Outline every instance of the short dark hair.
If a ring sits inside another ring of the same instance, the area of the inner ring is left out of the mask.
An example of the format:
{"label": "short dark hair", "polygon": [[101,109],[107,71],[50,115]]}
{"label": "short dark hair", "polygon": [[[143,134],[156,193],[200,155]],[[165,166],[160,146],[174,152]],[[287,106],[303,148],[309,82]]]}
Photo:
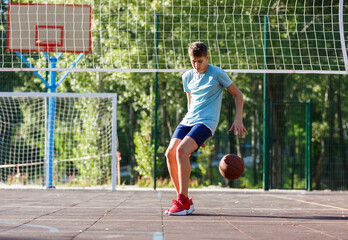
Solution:
{"label": "short dark hair", "polygon": [[208,53],[207,46],[202,42],[197,41],[199,42],[194,42],[189,45],[188,51],[190,56],[199,57],[204,56],[204,57],[208,55]]}

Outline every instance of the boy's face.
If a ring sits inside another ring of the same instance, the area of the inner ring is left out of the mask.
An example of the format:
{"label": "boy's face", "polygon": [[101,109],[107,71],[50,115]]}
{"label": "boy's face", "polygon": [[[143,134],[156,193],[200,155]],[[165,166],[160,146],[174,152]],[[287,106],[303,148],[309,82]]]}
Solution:
{"label": "boy's face", "polygon": [[209,56],[202,56],[198,57],[191,55],[190,56],[191,63],[193,67],[196,71],[197,73],[201,74],[206,72],[209,66],[208,61]]}

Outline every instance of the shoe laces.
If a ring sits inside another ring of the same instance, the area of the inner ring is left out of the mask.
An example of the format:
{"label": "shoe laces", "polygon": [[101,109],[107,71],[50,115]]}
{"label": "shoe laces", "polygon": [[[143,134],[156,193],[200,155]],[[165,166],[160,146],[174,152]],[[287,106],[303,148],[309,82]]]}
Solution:
{"label": "shoe laces", "polygon": [[172,202],[173,205],[182,205],[182,203],[180,201],[173,199]]}

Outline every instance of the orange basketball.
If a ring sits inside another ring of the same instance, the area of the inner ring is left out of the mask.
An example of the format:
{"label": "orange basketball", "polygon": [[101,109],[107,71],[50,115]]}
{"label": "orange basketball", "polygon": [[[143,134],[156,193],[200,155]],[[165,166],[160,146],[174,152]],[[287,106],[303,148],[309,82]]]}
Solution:
{"label": "orange basketball", "polygon": [[230,154],[223,156],[221,160],[220,159],[219,170],[222,176],[228,179],[233,180],[238,178],[243,174],[245,166],[244,165],[244,161],[238,156],[234,154]]}

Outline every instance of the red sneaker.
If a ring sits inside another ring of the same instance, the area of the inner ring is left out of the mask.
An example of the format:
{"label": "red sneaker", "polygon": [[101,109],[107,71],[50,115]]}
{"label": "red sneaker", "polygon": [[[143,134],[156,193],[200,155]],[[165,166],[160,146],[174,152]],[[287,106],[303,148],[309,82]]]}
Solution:
{"label": "red sneaker", "polygon": [[172,200],[173,206],[169,209],[164,212],[169,215],[175,215],[182,216],[187,215],[188,211],[190,208],[190,204],[187,198],[182,194],[178,194],[177,200]]}
{"label": "red sneaker", "polygon": [[190,207],[188,211],[187,209],[187,214],[192,214],[195,210],[193,203],[193,197],[189,198],[187,196],[187,202],[188,200]]}

